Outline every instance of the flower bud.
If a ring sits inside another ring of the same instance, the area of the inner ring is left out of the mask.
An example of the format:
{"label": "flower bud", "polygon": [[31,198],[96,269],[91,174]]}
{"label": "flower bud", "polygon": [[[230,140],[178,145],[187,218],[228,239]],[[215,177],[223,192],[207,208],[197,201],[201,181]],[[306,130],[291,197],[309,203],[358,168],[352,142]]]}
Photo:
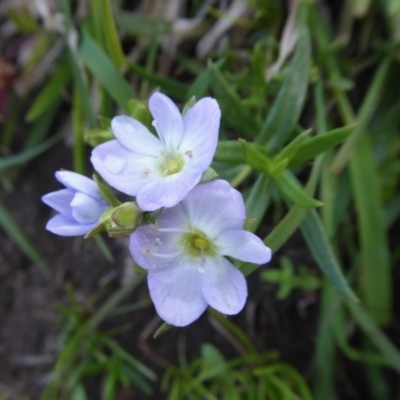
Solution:
{"label": "flower bud", "polygon": [[97,225],[87,234],[85,238],[91,237],[105,230],[107,231],[110,237],[116,237],[129,235],[133,233],[140,224],[142,216],[136,203],[132,202],[127,202],[115,207],[107,209],[100,217]]}
{"label": "flower bud", "polygon": [[115,208],[115,209],[111,216],[112,221],[119,227],[124,228],[129,228],[136,227],[140,218],[140,212],[138,207],[135,202],[126,202]]}

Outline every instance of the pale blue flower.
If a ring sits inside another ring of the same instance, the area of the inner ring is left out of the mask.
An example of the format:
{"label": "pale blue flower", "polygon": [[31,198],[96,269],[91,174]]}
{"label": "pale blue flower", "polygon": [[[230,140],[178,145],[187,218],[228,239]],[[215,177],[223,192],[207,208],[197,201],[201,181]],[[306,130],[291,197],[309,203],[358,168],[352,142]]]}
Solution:
{"label": "pale blue flower", "polygon": [[97,225],[98,220],[101,215],[109,206],[100,193],[96,184],[93,180],[79,174],[68,171],[59,171],[54,174],[58,181],[63,184],[66,188],[48,194],[42,197],[42,201],[60,213],[50,219],[46,225],[46,229],[56,234],[63,236],[75,236],[84,235]]}
{"label": "pale blue flower", "polygon": [[153,123],[159,137],[154,136],[143,124],[136,120],[126,116],[119,116],[112,118],[111,129],[116,139],[102,144],[94,148],[91,159],[95,169],[111,186],[126,194],[136,197],[136,202],[143,211],[153,211],[162,207],[172,207],[184,198],[187,194],[200,180],[202,174],[210,165],[215,152],[218,140],[218,133],[221,113],[217,101],[211,98],[203,98],[187,111],[183,118],[175,104],[166,96],[157,92],[152,95],[149,100],[149,108],[154,119]]}
{"label": "pale blue flower", "polygon": [[186,198],[172,208],[164,209],[156,224],[139,227],[130,237],[130,250],[133,258],[138,265],[148,271],[148,284],[151,297],[161,318],[169,324],[177,326],[185,326],[196,320],[209,306],[225,314],[232,315],[241,311],[247,298],[247,285],[243,273],[223,256],[228,256],[244,261],[259,264],[267,263],[271,257],[271,252],[257,236],[243,229],[246,216],[243,199],[240,193],[223,180],[217,180],[198,185],[190,191]]}

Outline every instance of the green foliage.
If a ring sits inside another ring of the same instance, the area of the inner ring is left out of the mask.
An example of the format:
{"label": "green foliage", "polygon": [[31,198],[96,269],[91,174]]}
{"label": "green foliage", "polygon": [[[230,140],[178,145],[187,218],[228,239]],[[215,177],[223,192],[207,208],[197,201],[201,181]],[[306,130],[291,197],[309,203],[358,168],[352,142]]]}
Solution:
{"label": "green foliage", "polygon": [[250,354],[228,361],[217,348],[209,344],[203,344],[201,348],[201,357],[194,360],[188,366],[174,367],[170,368],[164,376],[162,383],[163,390],[168,392],[167,400],[194,399],[208,399],[212,400],[219,399],[233,400],[254,399],[274,400],[285,399],[298,399],[311,400],[312,396],[307,384],[298,372],[288,364],[278,361],[278,353],[273,351],[262,354]]}
{"label": "green foliage", "polygon": [[269,282],[279,284],[279,289],[276,297],[281,300],[289,297],[293,289],[301,289],[307,291],[312,291],[318,289],[320,286],[320,280],[315,276],[304,266],[299,268],[299,274],[295,274],[293,261],[286,257],[282,257],[280,260],[280,269],[269,269],[261,272],[261,278]]}
{"label": "green foliage", "polygon": [[55,376],[52,383],[47,387],[41,398],[43,400],[53,400],[59,395],[72,399],[91,398],[84,388],[84,378],[91,376],[101,376],[104,383],[102,390],[102,399],[107,400],[117,399],[118,393],[121,387],[135,386],[145,393],[150,394],[152,390],[148,380],[155,380],[156,376],[152,371],[134,357],[119,346],[111,336],[130,328],[128,326],[123,326],[108,332],[99,330],[98,325],[104,317],[113,312],[118,301],[126,294],[136,286],[138,282],[134,281],[128,288],[120,292],[100,309],[94,317],[90,317],[94,304],[93,298],[82,304],[77,301],[71,288],[69,288],[70,307],[58,306],[60,317],[60,324],[63,331],[63,335],[60,341],[59,357],[55,369]]}

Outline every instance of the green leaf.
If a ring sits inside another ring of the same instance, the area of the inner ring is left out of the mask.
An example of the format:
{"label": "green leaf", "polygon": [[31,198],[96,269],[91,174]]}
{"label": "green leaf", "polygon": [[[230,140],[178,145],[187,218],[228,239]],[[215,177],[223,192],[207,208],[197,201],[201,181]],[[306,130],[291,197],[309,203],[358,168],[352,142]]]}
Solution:
{"label": "green leaf", "polygon": [[199,99],[205,96],[208,92],[210,84],[211,78],[211,73],[209,67],[202,72],[198,75],[189,88],[186,94],[186,99],[190,99],[193,95],[194,96],[198,99]]}
{"label": "green leaf", "polygon": [[272,197],[272,192],[273,186],[271,178],[264,174],[260,174],[251,189],[250,194],[245,198],[246,215],[250,218],[254,218],[255,222],[252,227],[252,231],[256,230],[262,221]]}
{"label": "green leaf", "polygon": [[318,155],[336,146],[341,143],[346,139],[353,133],[356,128],[356,125],[351,125],[344,127],[340,128],[315,136],[304,141],[304,142],[297,152],[289,162],[289,167],[293,167],[295,166],[302,165],[308,161],[314,159]]}
{"label": "green leaf", "polygon": [[74,80],[79,91],[84,111],[90,127],[93,128],[96,124],[96,119],[92,107],[89,94],[89,90],[87,82],[87,77],[73,41],[69,40],[71,36],[72,17],[71,15],[70,2],[67,0],[60,0],[60,8],[63,14],[63,20],[65,29],[64,32],[64,39],[68,46],[68,54]]}
{"label": "green leaf", "polygon": [[384,325],[390,322],[392,311],[392,294],[391,263],[381,190],[378,173],[373,154],[372,144],[368,136],[364,136],[358,143],[357,150],[353,153],[350,165],[350,173],[357,213],[358,229],[360,235],[361,261],[363,268],[361,281],[362,297],[376,322]]}
{"label": "green leaf", "polygon": [[287,167],[289,160],[290,159],[287,158],[273,162],[272,163],[269,170],[270,175],[276,179],[279,179],[284,173]]}
{"label": "green leaf", "polygon": [[128,114],[133,118],[140,121],[143,125],[147,126],[151,126],[152,116],[151,118],[150,112],[146,103],[140,100],[135,99],[131,99],[128,103]]}
{"label": "green leaf", "polygon": [[319,216],[315,210],[311,210],[304,219],[301,225],[301,231],[312,254],[316,263],[332,284],[345,296],[354,301],[358,301],[355,295],[348,284],[342,272],[332,249],[325,231]]}
{"label": "green leaf", "polygon": [[314,208],[319,207],[323,204],[320,201],[313,198],[303,189],[294,177],[288,170],[279,177],[274,178],[274,182],[283,196],[288,200],[293,203],[305,208]]}
{"label": "green leaf", "polygon": [[93,178],[93,179],[96,183],[100,192],[104,198],[111,206],[116,207],[120,206],[122,204],[114,195],[112,190],[108,184],[98,175],[94,173]]}
{"label": "green leaf", "polygon": [[220,71],[214,64],[209,64],[210,74],[210,83],[212,90],[218,101],[222,111],[222,115],[227,124],[240,134],[247,136],[255,136],[259,132],[260,128],[254,117],[245,106],[238,95],[228,83],[223,76]]}
{"label": "green leaf", "polygon": [[397,372],[400,373],[400,353],[399,351],[378,327],[371,316],[360,304],[349,301],[347,301],[346,304],[348,306],[358,323],[369,338],[385,357],[386,359]]}
{"label": "green leaf", "polygon": [[[208,379],[225,372],[227,368],[226,362],[221,352],[217,348],[210,344],[206,343],[201,346],[202,365],[203,371],[200,375],[202,381]],[[213,373],[210,374],[211,369]]]}
{"label": "green leaf", "polygon": [[304,103],[308,85],[308,78],[311,52],[310,47],[310,39],[307,27],[301,27],[299,41],[292,61],[282,86],[274,102],[262,127],[258,141],[262,145],[268,144],[269,151],[273,153],[280,149],[288,139],[295,127],[300,116]]}
{"label": "green leaf", "polygon": [[245,158],[243,145],[240,141],[236,140],[227,140],[225,141],[219,141],[216,152],[214,156],[214,161],[221,162],[233,163],[238,164],[245,164]]}
{"label": "green leaf", "polygon": [[6,15],[13,23],[19,32],[26,34],[32,34],[40,31],[40,25],[32,14],[31,10],[28,4],[21,3],[17,3],[17,5],[13,6],[12,3],[8,3],[5,8]]}
{"label": "green leaf", "polygon": [[96,128],[94,129],[88,129],[84,131],[84,141],[91,146],[94,147],[98,145],[111,140],[114,139],[114,135],[112,133],[110,129],[100,129]]}
{"label": "green leaf", "polygon": [[47,83],[41,91],[30,108],[27,113],[26,118],[30,123],[35,120],[44,113],[46,113],[51,106],[60,98],[61,92],[65,87],[68,83],[71,77],[70,66],[68,62],[65,62],[59,66],[54,73]]}
{"label": "green leaf", "polygon": [[288,161],[292,160],[292,158],[296,156],[297,153],[302,147],[309,137],[311,132],[311,129],[309,129],[296,136],[279,154],[275,156],[273,160],[273,164],[278,163],[283,160],[287,159]]}
{"label": "green leaf", "polygon": [[10,237],[14,241],[30,260],[44,272],[49,272],[48,267],[24,233],[18,226],[11,217],[7,211],[2,203],[0,203],[0,226]]}
{"label": "green leaf", "polygon": [[66,134],[63,130],[57,134],[53,136],[39,144],[35,146],[25,150],[17,154],[0,160],[0,171],[13,167],[14,167],[27,162],[41,154],[49,149],[53,146]]}
{"label": "green leaf", "polygon": [[23,148],[26,149],[30,148],[39,143],[43,141],[43,140],[50,131],[50,127],[57,115],[57,113],[61,104],[62,100],[59,96],[49,105],[45,113],[44,113],[33,123],[29,132],[29,136],[25,139],[23,144]]}
{"label": "green leaf", "polygon": [[111,58],[116,66],[120,67],[125,64],[126,60],[122,49],[120,37],[119,36],[115,24],[110,0],[97,0],[94,5],[94,7],[99,9],[100,11],[102,27],[102,31],[104,36],[105,42],[106,47]]}
{"label": "green leaf", "polygon": [[[385,87],[385,83],[392,61],[390,57],[388,57],[383,60],[374,76],[373,80],[369,87],[367,94],[364,99],[359,111],[357,119],[357,127],[355,131],[342,146],[336,155],[331,167],[332,171],[339,173],[351,158],[353,153],[362,137],[365,135],[365,131],[374,113],[376,106],[380,100]],[[346,119],[350,122],[350,118],[354,119],[354,115],[348,115]]]}
{"label": "green leaf", "polygon": [[188,90],[188,86],[184,84],[177,80],[159,75],[146,69],[135,63],[131,62],[128,65],[131,71],[133,72],[141,78],[148,81],[154,85],[158,86],[164,91],[178,100],[182,101],[186,101],[186,94]]}
{"label": "green leaf", "polygon": [[247,142],[244,140],[239,140],[243,147],[244,157],[246,165],[247,164],[254,169],[266,173],[270,172],[271,163],[267,156],[257,149],[257,147],[251,143]]}
{"label": "green leaf", "polygon": [[127,111],[128,102],[131,98],[135,97],[134,93],[129,85],[121,76],[115,65],[108,56],[95,41],[91,38],[87,32],[84,32],[82,42],[79,48],[79,54],[86,66],[104,87],[111,96],[123,109]]}
{"label": "green leaf", "polygon": [[152,18],[147,16],[143,13],[121,12],[116,16],[116,22],[119,28],[126,34],[132,36],[148,35],[149,36],[164,36],[172,34],[172,22],[162,18],[158,19]]}
{"label": "green leaf", "polygon": [[155,333],[154,332],[153,338],[155,339],[159,337],[168,331],[172,328],[172,325],[169,324],[165,322],[158,328],[157,329]]}

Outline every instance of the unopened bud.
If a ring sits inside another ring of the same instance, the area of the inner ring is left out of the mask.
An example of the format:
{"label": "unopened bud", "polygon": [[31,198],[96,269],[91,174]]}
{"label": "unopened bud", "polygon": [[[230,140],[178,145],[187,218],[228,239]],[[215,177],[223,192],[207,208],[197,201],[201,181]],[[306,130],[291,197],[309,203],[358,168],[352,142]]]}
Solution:
{"label": "unopened bud", "polygon": [[142,215],[136,203],[132,202],[127,202],[115,207],[107,209],[100,217],[98,223],[85,237],[91,237],[105,230],[107,231],[110,237],[116,237],[129,235],[133,233],[139,225],[142,219]]}
{"label": "unopened bud", "polygon": [[111,218],[114,223],[119,227],[124,228],[133,228],[131,227],[137,228],[138,222],[140,216],[140,212],[138,207],[135,202],[126,202],[115,208],[112,214]]}

